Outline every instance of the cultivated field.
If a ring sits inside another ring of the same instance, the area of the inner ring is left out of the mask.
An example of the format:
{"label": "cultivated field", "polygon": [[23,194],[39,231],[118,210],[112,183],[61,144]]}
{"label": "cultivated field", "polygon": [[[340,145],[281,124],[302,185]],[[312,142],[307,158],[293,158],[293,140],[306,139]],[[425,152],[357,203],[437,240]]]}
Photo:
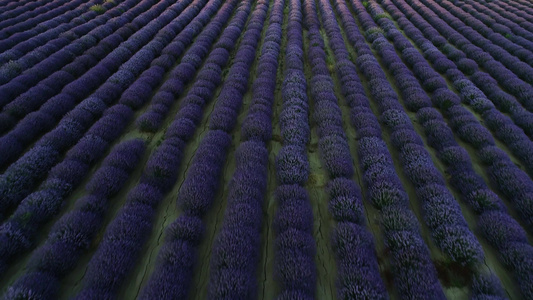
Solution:
{"label": "cultivated field", "polygon": [[523,0],[0,0],[0,299],[421,299],[533,299],[533,1]]}

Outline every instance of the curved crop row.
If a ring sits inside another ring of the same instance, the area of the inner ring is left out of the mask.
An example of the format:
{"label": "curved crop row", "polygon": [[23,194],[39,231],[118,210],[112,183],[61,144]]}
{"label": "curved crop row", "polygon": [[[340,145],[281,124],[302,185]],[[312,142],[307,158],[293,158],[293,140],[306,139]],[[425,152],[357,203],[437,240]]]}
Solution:
{"label": "curved crop row", "polygon": [[[82,181],[92,165],[98,160],[105,155],[111,141],[119,136],[122,131],[113,128],[124,128],[126,124],[132,117],[132,110],[125,108],[108,112],[106,116],[102,117],[89,131],[66,155],[62,162],[51,169],[47,178],[36,191],[30,194],[22,200],[9,219],[0,226],[0,238],[2,242],[0,246],[0,272],[4,271],[6,266],[14,262],[15,257],[24,253],[34,246],[36,235],[45,223],[49,221],[60,212],[64,200]],[[52,151],[51,146],[42,148]],[[97,101],[92,101],[92,105],[98,105]]]}
{"label": "curved crop row", "polygon": [[[428,30],[432,30],[432,36],[427,36],[424,31],[425,36],[438,46],[443,45],[447,40],[461,50],[467,55],[467,57],[473,60],[495,79],[496,79],[501,86],[510,93],[529,111],[533,111],[533,88],[527,83],[518,78],[513,72],[508,69],[501,63],[497,61],[480,47],[474,45],[466,38],[459,33],[463,29],[459,27],[459,32],[454,29],[444,21],[437,17],[435,13],[428,9],[423,9],[409,0],[402,6],[407,6],[411,5],[413,9],[417,11],[423,18],[419,18],[416,22],[423,22],[424,18],[434,28],[429,27]],[[441,32],[442,36],[437,33]]]}
{"label": "curved crop row", "polygon": [[315,260],[316,248],[313,233],[313,213],[308,193],[304,187],[310,172],[309,162],[307,157],[306,148],[310,138],[310,132],[308,116],[308,100],[306,92],[307,86],[304,71],[304,63],[303,40],[300,9],[294,1],[290,1],[289,9],[287,38],[284,62],[285,68],[282,90],[283,104],[279,118],[281,135],[283,139],[283,144],[276,157],[275,165],[278,184],[275,194],[278,206],[273,223],[275,235],[275,277],[280,288],[277,299],[293,299],[297,297],[304,299],[314,299],[316,284],[316,271]]}
{"label": "curved crop row", "polygon": [[0,30],[6,29],[6,27],[22,23],[26,20],[32,18],[37,18],[48,11],[58,7],[66,3],[68,0],[53,0],[32,10],[22,11],[17,15],[10,18],[9,17],[0,21]]}
{"label": "curved crop row", "polygon": [[308,55],[308,61],[312,68],[312,76],[310,80],[311,96],[314,105],[313,118],[316,123],[319,140],[320,156],[324,167],[329,175],[327,186],[331,207],[347,198],[354,203],[355,208],[351,213],[353,218],[341,218],[334,227],[332,239],[333,248],[336,253],[338,272],[338,297],[342,299],[352,298],[389,299],[383,281],[380,276],[374,244],[374,240],[366,225],[366,218],[364,214],[361,191],[353,179],[354,171],[351,155],[346,135],[342,126],[342,113],[338,105],[338,101],[334,92],[334,85],[327,67],[323,41],[319,31],[320,26],[313,1],[306,1],[304,10],[309,42]]}
{"label": "curved crop row", "polygon": [[[455,14],[448,11],[451,7],[446,5],[448,8],[441,7],[437,2],[431,0],[429,1],[423,0],[421,3],[432,10],[451,26],[457,30],[460,30],[462,35],[469,39],[472,43],[482,48],[498,61],[499,61],[520,78],[529,84],[533,84],[533,69],[526,63],[521,61],[516,57],[512,55],[489,39],[485,38],[479,31],[485,29],[483,24],[479,22],[476,27],[470,27],[463,22],[467,22],[468,18],[462,18],[462,20],[455,16]],[[444,0],[442,1],[442,2],[444,6]],[[502,44],[499,41],[498,44]]]}
{"label": "curved crop row", "polygon": [[[205,103],[205,99],[211,98],[215,88],[220,84],[221,78],[220,74],[228,59],[230,50],[233,49],[235,40],[238,36],[238,31],[234,30],[225,34],[227,37],[222,38],[216,43],[214,47],[216,55],[221,57],[212,63],[202,66],[203,61],[207,55],[211,44],[215,41],[222,29],[217,23],[211,23],[209,29],[204,31],[196,40],[188,51],[184,55],[179,64],[172,70],[170,75],[154,97],[154,100],[150,106],[139,118],[136,122],[137,127],[142,131],[155,132],[160,129],[165,118],[169,112],[176,99],[185,91],[187,83],[194,79],[194,73],[201,67],[199,73],[187,95],[180,104],[180,110],[186,111],[189,107],[200,113],[195,116],[191,116],[187,119],[198,121],[201,116],[202,109]],[[219,64],[215,62],[222,62]]]}
{"label": "curved crop row", "polygon": [[[135,18],[128,25],[140,27],[138,31],[134,33],[133,31],[120,35],[114,32],[89,50],[61,69],[50,74],[54,69],[50,68],[46,71],[33,74],[35,80],[26,79],[25,83],[33,86],[4,106],[0,115],[2,122],[2,133],[11,129],[17,122],[21,118],[36,110],[49,100],[62,95],[68,95],[77,100],[82,99],[88,96],[111,76],[115,72],[126,67],[120,66],[121,62],[125,63],[131,56],[134,61],[137,53],[144,44],[149,42],[153,35],[165,25],[164,19],[168,22],[169,11],[176,7],[178,8],[176,12],[181,12],[183,7],[182,3],[172,6],[167,13],[163,12],[171,5],[172,1],[163,1],[158,3],[154,2],[144,2],[148,10]],[[123,47],[129,51],[121,53],[120,60],[110,54],[115,47]],[[157,24],[149,21],[154,17],[161,19],[161,24]],[[62,63],[57,63],[56,67],[61,67]],[[166,34],[174,35],[175,33],[170,32]],[[39,82],[42,77],[46,79]],[[68,59],[67,55],[62,58]],[[47,58],[46,62],[51,62]],[[106,32],[102,29],[101,33]]]}
{"label": "curved crop row", "polygon": [[[402,47],[402,54],[415,71],[415,75],[422,81],[428,82],[430,78],[435,78],[431,81],[441,80],[439,84],[434,84],[429,91],[434,93],[437,103],[445,113],[450,115],[451,125],[466,142],[470,143],[477,149],[481,149],[486,146],[495,145],[495,141],[488,130],[484,129],[477,121],[475,116],[456,102],[451,93],[447,88],[446,82],[430,66],[413,47]],[[493,132],[494,136],[505,142],[511,151],[525,166],[526,170],[532,172],[533,162],[530,158],[530,154],[533,150],[533,143],[510,119],[498,111],[482,92],[463,76],[458,75],[450,79],[460,93],[464,103],[472,107],[472,110],[480,114],[487,127]],[[434,68],[445,72],[456,69],[455,65],[443,56],[439,61],[435,60]],[[528,212],[524,212],[526,222],[530,224],[531,217],[528,217]],[[404,39],[398,31],[395,35],[395,39]],[[405,39],[402,45],[408,45]],[[517,167],[516,172],[522,172]],[[391,22],[389,26],[394,26]],[[505,158],[510,161],[509,157]]]}
{"label": "curved crop row", "polygon": [[[504,194],[515,207],[527,225],[530,230],[531,228],[533,212],[532,205],[533,182],[530,177],[521,170],[511,161],[506,153],[497,148],[488,146],[493,146],[494,142],[489,132],[484,127],[479,124],[477,120],[470,112],[459,106],[454,109],[450,109],[453,104],[459,104],[460,100],[457,96],[446,91],[442,91],[434,96],[437,105],[446,107],[450,118],[455,120],[451,124],[452,129],[457,132],[460,137],[474,146],[479,152],[481,157],[493,157],[486,161],[488,172],[494,183]],[[510,123],[489,110],[483,114],[486,116],[488,125],[501,132],[499,135],[508,135],[511,141],[524,134],[519,131],[514,130]],[[457,88],[468,87],[463,80],[458,80],[462,77],[454,78],[450,77],[453,82],[457,81]],[[519,144],[511,144],[509,148],[520,148]],[[480,102],[480,108],[486,107],[486,102]],[[442,71],[447,72],[448,68],[443,68]]]}
{"label": "curved crop row", "polygon": [[[484,253],[479,243],[468,227],[458,203],[446,186],[442,175],[435,166],[428,151],[424,147],[422,139],[414,129],[412,123],[391,86],[387,82],[383,72],[373,57],[366,55],[357,58],[357,64],[370,82],[371,93],[375,99],[381,99],[378,104],[381,115],[381,122],[391,131],[391,142],[398,151],[405,174],[414,187],[421,205],[425,222],[430,229],[432,238],[438,247],[454,261],[463,265],[470,264],[477,264],[483,261]],[[366,11],[362,4],[352,1],[354,9],[364,29],[368,41],[372,42],[372,46],[378,53],[387,66],[399,60],[395,52],[387,51],[385,46],[387,42],[371,17]],[[393,74],[397,83],[406,78]],[[447,218],[442,217],[443,210],[447,212]],[[427,105],[427,103],[420,103],[419,105]]]}
{"label": "curved crop row", "polygon": [[0,270],[2,299],[182,299],[204,297],[210,299],[437,299],[533,299],[533,245],[533,24],[533,3],[523,0],[93,0],[0,0]]}
{"label": "curved crop row", "polygon": [[[78,111],[67,114],[55,129],[49,132],[36,143],[34,147],[24,154],[24,156],[11,165],[0,177],[0,194],[4,199],[0,207],[0,214],[6,214],[11,209],[17,206],[20,201],[33,189],[35,184],[59,161],[61,154],[74,145],[100,116],[104,110],[114,102],[116,96],[120,95],[133,80],[144,70],[148,67],[155,54],[165,45],[158,42],[159,46],[154,48],[147,46],[121,65],[131,55],[125,56],[120,54],[131,53],[124,44],[115,49],[106,59],[113,64],[113,68],[120,69],[109,78],[108,82],[117,84],[118,93],[99,97],[98,90],[92,95],[100,105],[96,106],[88,105],[89,98],[76,107]],[[147,32],[138,31],[136,35],[142,38],[136,46],[137,50],[149,40],[165,23],[153,21],[159,25],[145,27]],[[53,115],[57,115],[64,107],[60,104],[48,106]],[[176,15],[175,11],[170,10],[165,15],[168,24]],[[184,19],[178,18],[177,22],[171,23],[171,27],[175,26],[182,27]],[[159,37],[166,43],[170,42],[170,37],[163,32]],[[180,7],[186,6],[187,2],[182,2],[173,6],[181,11]],[[94,79],[97,74],[87,73],[83,75]],[[124,127],[115,127],[113,132],[119,132]],[[87,105],[89,109],[84,109],[82,104]],[[67,94],[72,100],[73,96]],[[104,85],[98,89],[104,89]],[[4,215],[0,219],[8,217]]]}
{"label": "curved crop row", "polygon": [[[132,0],[127,0],[116,6],[111,3],[105,7],[113,7],[102,14],[97,16],[88,22],[79,25],[61,34],[56,38],[39,47],[34,49],[23,56],[13,61],[8,62],[0,67],[0,83],[4,92],[14,89],[14,92],[20,92],[20,85],[30,86],[26,82],[34,82],[35,79],[30,75],[35,72],[38,79],[41,74],[49,74],[50,71],[54,71],[66,64],[85,51],[85,44],[94,45],[100,38],[104,38],[113,28],[117,29],[123,25],[124,17],[118,17],[123,10],[128,10],[135,6],[136,1]],[[152,6],[150,3],[140,3],[137,5],[145,10]],[[90,31],[95,37],[88,36],[82,39],[79,38],[88,34]],[[114,18],[118,18],[119,22],[106,23]],[[4,99],[0,104],[3,107],[6,103]],[[6,83],[11,85],[5,86]]]}
{"label": "curved crop row", "polygon": [[[529,226],[531,226],[531,216],[533,212],[531,208],[531,194],[532,182],[529,177],[508,159],[507,155],[497,148],[496,150],[490,151],[491,155],[497,155],[494,151],[498,150],[497,160],[491,159],[489,163],[489,173],[494,182],[499,188],[509,199],[513,203]],[[459,123],[456,123],[457,127],[469,120],[467,118],[458,119]],[[468,133],[463,130],[463,134],[468,141],[469,138]]]}
{"label": "curved crop row", "polygon": [[[441,0],[438,4],[449,10],[452,14],[461,19],[464,23],[478,32],[484,37],[493,43],[499,46],[510,54],[518,58],[530,66],[533,66],[533,54],[531,51],[532,43],[526,40],[517,39],[511,36],[507,37],[492,28],[492,24],[483,14],[477,13],[477,11],[471,9],[467,6],[459,4],[452,7],[451,3],[445,0]],[[490,24],[486,26],[485,21]]]}
{"label": "curved crop row", "polygon": [[[447,172],[452,175],[452,183],[460,192],[465,201],[479,217],[478,222],[479,229],[493,246],[498,249],[502,257],[502,261],[515,271],[516,277],[520,283],[525,294],[531,294],[527,290],[527,283],[529,277],[527,268],[517,268],[511,264],[505,247],[515,248],[514,252],[523,257],[529,257],[532,250],[526,250],[531,247],[523,243],[526,239],[526,234],[517,222],[507,214],[505,206],[499,197],[489,189],[480,176],[475,173],[470,159],[466,151],[454,140],[452,131],[446,125],[442,116],[437,112],[431,109],[420,109],[417,114],[428,135],[428,140],[431,146],[437,149],[440,158],[447,167]],[[491,160],[491,152],[495,154],[493,146],[489,146],[480,151],[484,159]],[[412,39],[422,43],[426,42],[421,33],[417,36],[411,36]],[[432,52],[434,56],[434,61],[445,59],[444,54],[436,55]],[[507,229],[503,228],[509,228],[510,235],[499,235]],[[512,242],[523,242],[517,249]],[[393,10],[392,5],[387,5],[385,1],[385,7]],[[491,225],[486,224],[493,221]]]}
{"label": "curved crop row", "polygon": [[[76,201],[75,209],[62,216],[54,225],[44,245],[34,251],[27,265],[26,273],[7,289],[3,299],[18,299],[28,297],[34,297],[40,299],[56,299],[60,285],[59,280],[70,272],[78,262],[81,255],[89,246],[101,227],[106,214],[109,200],[123,188],[131,173],[137,166],[145,149],[145,143],[141,140],[129,140],[121,143],[113,148],[100,167],[85,187],[88,194]],[[65,172],[62,179],[56,180],[68,180],[77,175],[72,172]],[[86,167],[83,162],[74,160],[69,165],[81,168]]]}
{"label": "curved crop row", "polygon": [[528,31],[533,32],[533,7],[529,6],[530,2],[523,6],[524,3],[520,3],[517,1],[494,1],[495,6],[488,5],[488,7],[493,8],[495,11],[497,7],[501,9],[509,13],[505,16],[514,20],[523,27],[527,29]]}
{"label": "curved crop row", "polygon": [[[377,119],[370,108],[370,102],[366,96],[362,85],[358,78],[355,65],[351,62],[330,4],[326,1],[320,1],[320,6],[323,17],[323,23],[336,59],[337,72],[343,87],[343,94],[351,109],[351,119],[357,133],[359,165],[364,172],[363,177],[370,201],[381,213],[380,221],[385,237],[385,243],[390,249],[395,285],[399,292],[401,298],[414,299],[422,299],[426,297],[434,299],[443,299],[444,295],[438,280],[436,270],[433,264],[427,247],[421,235],[417,218],[408,206],[407,195],[394,168],[393,161],[381,134],[381,128]],[[388,184],[396,186],[397,192],[388,194],[388,198],[379,198],[379,191]],[[339,4],[338,8],[343,16],[347,17],[346,8]],[[383,170],[377,174],[372,170]]]}
{"label": "curved crop row", "polygon": [[26,11],[30,11],[42,5],[46,4],[49,0],[34,1],[30,0],[23,0],[14,2],[10,0],[2,0],[0,3],[0,17],[5,20],[12,18]]}
{"label": "curved crop row", "polygon": [[[77,296],[78,299],[100,299],[114,297],[118,289],[123,283],[128,273],[133,267],[137,260],[142,246],[145,242],[152,228],[152,219],[156,208],[166,193],[170,190],[177,180],[177,174],[186,142],[178,137],[166,136],[164,140],[150,157],[144,168],[140,181],[128,194],[126,203],[120,210],[115,218],[108,226],[99,246],[88,265],[88,269],[83,284],[83,288]],[[215,24],[219,27],[223,27],[230,19],[237,1],[231,1],[225,3],[210,24]],[[216,9],[222,1],[207,3],[207,9]],[[231,22],[242,22],[239,18],[234,17]],[[202,17],[209,19],[208,15]]]}
{"label": "curved crop row", "polygon": [[37,32],[34,27],[41,24],[54,19],[55,17],[63,15],[68,14],[76,9],[76,7],[80,6],[86,11],[90,6],[87,4],[96,4],[93,2],[85,3],[85,5],[83,0],[76,0],[64,3],[60,6],[54,9],[52,9],[33,18],[26,19],[22,22],[3,28],[0,35],[0,39],[11,39],[15,33],[23,33],[26,38],[31,37],[34,32]]}
{"label": "curved crop row", "polygon": [[[457,18],[450,14],[443,8],[437,6],[434,1],[430,1],[422,0],[420,6],[427,5],[424,6],[427,10],[432,11],[440,17],[442,22],[447,22],[456,30],[460,32],[460,33],[452,38],[451,36],[445,36],[451,40],[461,40],[461,37],[468,39],[468,43],[480,47],[500,64],[513,73],[514,77],[518,77],[515,81],[521,84],[522,80],[527,86],[528,95],[531,95],[533,89],[531,85],[533,82],[533,69],[525,63],[508,53],[500,47],[495,45],[473,29],[467,26]],[[486,68],[492,67],[492,64],[487,64]],[[405,1],[411,4],[412,6],[412,1]]]}
{"label": "curved crop row", "polygon": [[0,41],[0,51],[3,51],[0,55],[0,66],[11,60],[15,60],[19,58],[24,54],[45,43],[49,40],[55,38],[61,33],[75,26],[77,22],[73,20],[81,20],[81,18],[90,18],[99,14],[87,8],[99,2],[96,0],[92,0],[81,5],[70,11],[61,14],[56,17],[46,21],[39,22],[35,22],[33,28],[20,32],[14,33],[7,38]]}
{"label": "curved crop row", "polygon": [[[468,76],[476,85],[494,104],[502,113],[508,113],[516,125],[520,126],[529,137],[533,137],[533,114],[527,110],[512,96],[501,90],[498,86],[498,81],[489,74],[482,72],[476,62],[470,59],[459,49],[457,49],[443,41],[441,36],[431,27],[425,25],[425,21],[419,16],[412,11],[408,12],[408,5],[403,3],[398,6],[411,20],[415,24],[421,28],[423,35],[432,41],[457,67],[461,71]],[[418,29],[412,26],[407,29],[406,34],[410,35],[417,34]],[[407,22],[407,18],[403,18],[398,20],[400,26],[402,26]],[[419,47],[427,48],[432,47],[430,43],[425,45],[419,43]],[[443,60],[436,66],[443,66],[445,61]],[[472,99],[465,99],[470,102],[475,103]],[[429,57],[433,60],[436,53]],[[450,79],[454,74],[450,70]],[[473,89],[469,88],[464,91]],[[431,49],[432,52],[436,50]]]}
{"label": "curved crop row", "polygon": [[470,1],[464,5],[459,4],[462,9],[475,16],[487,26],[491,27],[491,29],[508,39],[525,47],[532,48],[533,37],[533,33],[532,33],[513,22],[505,18],[496,12],[474,1]]}
{"label": "curved crop row", "polygon": [[[208,286],[208,299],[251,299],[257,296],[257,287],[256,272],[259,260],[260,235],[263,218],[263,201],[266,193],[268,154],[267,145],[270,141],[272,129],[272,106],[274,102],[275,79],[280,49],[281,35],[281,28],[283,20],[283,1],[276,0],[273,4],[260,58],[259,74],[252,86],[252,99],[246,116],[241,126],[241,142],[235,153],[236,164],[234,172],[228,186],[227,204],[221,229],[216,236],[210,261],[210,278]],[[270,67],[263,69],[266,65]]]}
{"label": "curved crop row", "polygon": [[[410,95],[412,88],[418,88],[419,91],[423,92],[421,84],[431,94],[434,90],[437,95],[441,90],[447,90],[446,83],[436,72],[428,69],[429,65],[421,55],[413,55],[418,52],[408,51],[414,49],[395,27],[394,23],[387,18],[378,18],[383,14],[383,10],[373,2],[369,6],[370,13],[384,30],[388,38],[394,41],[394,46],[401,46],[396,49],[403,49],[400,53],[403,58],[408,62],[415,72],[421,83],[418,84],[415,77],[399,59],[389,59],[386,63],[388,68],[394,66],[394,75],[404,96]],[[439,119],[435,117],[440,115],[435,109],[425,106],[413,110],[418,113],[418,118],[419,122],[425,130],[428,141],[431,145],[436,145],[440,146],[439,151],[449,145],[445,143],[444,137],[452,133],[445,123],[439,123]],[[482,261],[471,261],[469,267],[475,276],[482,278],[488,275],[482,271],[483,267]],[[384,40],[380,45],[382,53],[389,53],[389,55],[394,55],[394,48]],[[495,290],[500,291],[493,296],[497,297],[503,297],[502,288],[495,284]],[[449,211],[446,218],[456,218]],[[458,260],[458,262],[465,264],[464,261]],[[454,251],[460,251],[463,249],[459,248]],[[457,261],[456,256],[451,258]],[[480,297],[480,295],[474,295],[474,297]],[[421,72],[424,68],[426,72]],[[428,103],[429,97],[426,97]],[[463,255],[469,255],[468,252]]]}
{"label": "curved crop row", "polygon": [[[176,202],[184,213],[167,227],[165,240],[159,251],[155,269],[143,291],[142,299],[182,299],[187,298],[196,261],[197,246],[203,239],[205,225],[202,219],[214,201],[231,141],[230,135],[235,124],[226,127],[225,121],[220,128],[210,129],[203,138],[188,169],[187,175],[180,189]],[[221,118],[229,118],[233,121],[241,106],[243,95],[246,91],[248,85],[240,80],[248,77],[250,67],[255,57],[256,48],[260,38],[262,29],[268,10],[268,6],[266,2],[257,2],[236,52],[235,58],[217,100],[212,116],[216,114]],[[216,45],[229,45],[228,49],[217,47],[207,59],[211,60],[215,58],[214,53],[229,53],[217,60],[221,70],[227,62],[232,46],[235,45],[244,25],[244,21],[235,26],[235,34],[224,36],[225,41]],[[190,139],[193,133],[195,124],[192,120],[183,117],[175,120],[167,131],[167,135],[180,137],[184,140]],[[251,9],[251,1],[243,8],[243,12]],[[244,13],[241,18],[246,19]],[[221,52],[216,50],[228,50]],[[177,283],[176,278],[180,279]]]}
{"label": "curved crop row", "polygon": [[[23,114],[17,114],[17,106],[13,107],[9,113],[5,113],[5,106],[17,98],[33,103],[32,97],[37,97],[39,103],[59,93],[63,87],[81,75],[89,69],[110,52],[119,44],[133,34],[133,30],[126,30],[119,28],[124,23],[116,22],[110,22],[115,25],[103,24],[111,17],[118,14],[122,8],[131,9],[135,14],[130,15],[130,18],[122,18],[124,22],[133,22],[137,15],[150,8],[152,4],[148,3],[134,7],[134,1],[125,1],[120,5],[108,11],[109,15],[105,14],[93,19],[82,26],[75,27],[42,46],[34,48],[21,58],[10,62],[0,67],[0,75],[3,79],[0,90],[4,95],[1,100],[0,105],[4,111],[0,118],[2,134],[10,129]],[[78,41],[76,32],[85,36]],[[82,58],[77,57],[87,51]],[[40,38],[41,42],[47,37]],[[119,34],[112,34],[116,30]],[[41,82],[39,87],[34,86]]]}
{"label": "curved crop row", "polygon": [[[119,136],[133,114],[131,109],[137,109],[147,101],[151,93],[147,95],[137,94],[134,102],[124,92],[118,104],[106,110],[106,103],[111,99],[88,98],[68,115],[67,119],[71,122],[83,120],[87,126],[99,118],[103,111],[105,116],[97,122],[88,132],[89,136],[85,136],[71,151],[67,156],[72,152],[83,159],[89,160],[92,165],[105,153],[105,149]],[[32,238],[34,233],[30,225],[22,230],[16,229],[15,235],[10,235],[10,230],[2,233],[7,240],[2,249],[6,251],[7,257],[18,254],[29,246],[25,241]],[[78,177],[89,171],[85,168],[78,168],[67,160],[54,168],[50,177],[52,183],[57,176],[67,179],[72,189],[75,183],[80,181]],[[137,84],[149,89],[155,88],[159,83],[157,78],[161,79],[165,70],[157,65],[157,59],[152,62],[152,66],[141,75],[130,88]],[[50,205],[42,194],[57,194],[53,202],[57,206],[68,191],[60,189],[66,185],[50,186],[43,184],[41,190],[28,197],[28,201],[35,201],[35,197],[42,203]],[[184,11],[182,15],[170,24],[168,29],[174,28],[176,30],[185,26],[189,20],[193,18],[201,7],[201,2],[197,1],[198,6],[192,6]],[[166,60],[176,60],[180,52],[173,49],[173,44],[186,42],[192,39],[192,34],[180,33],[174,41],[162,50],[173,55],[167,55]],[[206,22],[217,10],[219,6],[214,3],[201,12],[198,17]],[[62,139],[61,132],[56,134],[57,139]],[[23,240],[14,240],[17,237],[23,237]],[[54,144],[53,139],[48,142]],[[25,218],[25,214],[21,214],[22,218]],[[184,1],[181,5],[187,5]],[[50,216],[50,212],[44,216]],[[157,40],[152,41],[160,44]],[[17,219],[11,220],[16,223]],[[41,218],[40,222],[45,221]]]}

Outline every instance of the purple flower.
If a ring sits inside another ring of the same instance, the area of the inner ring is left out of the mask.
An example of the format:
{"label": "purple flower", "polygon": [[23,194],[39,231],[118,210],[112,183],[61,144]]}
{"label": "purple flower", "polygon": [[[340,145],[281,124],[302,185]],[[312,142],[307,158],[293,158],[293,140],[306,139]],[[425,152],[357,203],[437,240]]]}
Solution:
{"label": "purple flower", "polygon": [[527,243],[526,231],[512,218],[507,213],[499,211],[488,211],[481,215],[478,222],[478,226],[485,237],[490,241],[492,245],[499,249],[505,248],[511,243]]}
{"label": "purple flower", "polygon": [[486,274],[482,273],[483,274],[476,274],[473,279],[472,288],[472,299],[480,300],[485,299],[506,299],[506,293],[502,286],[500,281],[497,276],[491,273]]}
{"label": "purple flower", "polygon": [[393,180],[387,180],[390,178],[386,175],[370,184],[368,189],[369,199],[376,208],[382,209],[388,206],[393,205],[398,205],[402,206],[408,204],[408,196],[399,183]]}
{"label": "purple flower", "polygon": [[109,197],[118,193],[126,181],[129,177],[129,174],[125,171],[121,169],[115,167],[109,166],[104,166],[97,171],[93,176],[85,189],[92,194],[103,195],[101,196]]}
{"label": "purple flower", "polygon": [[308,175],[309,171],[309,163],[307,159],[307,155],[301,147],[297,146],[292,146],[288,145],[281,148],[276,159],[277,177],[281,184],[304,184],[307,180]]}
{"label": "purple flower", "polygon": [[279,281],[283,283],[282,289],[293,290],[302,290],[311,294],[315,291],[316,275],[316,269],[314,261],[314,254],[315,250],[314,239],[308,234],[302,234],[296,230],[284,232],[276,238],[276,245],[278,249],[276,253],[277,267],[275,273]]}
{"label": "purple flower", "polygon": [[52,280],[52,283],[49,281],[50,275],[44,272],[37,272],[20,278],[16,285],[9,287],[4,295],[5,299],[15,299],[36,297],[41,298],[46,298],[52,295],[56,295],[58,291],[58,284],[57,280]]}
{"label": "purple flower", "polygon": [[417,219],[413,212],[404,205],[400,204],[396,204],[385,207],[381,210],[382,214],[382,218],[381,225],[383,228],[385,233],[392,233],[400,231],[407,231],[420,234],[419,224]]}

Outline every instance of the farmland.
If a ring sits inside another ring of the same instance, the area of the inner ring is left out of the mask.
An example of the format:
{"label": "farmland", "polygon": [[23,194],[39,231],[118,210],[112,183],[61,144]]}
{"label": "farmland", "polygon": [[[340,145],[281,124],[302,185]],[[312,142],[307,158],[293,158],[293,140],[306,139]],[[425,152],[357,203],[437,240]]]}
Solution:
{"label": "farmland", "polygon": [[0,0],[0,296],[5,299],[533,299],[533,2],[524,0],[193,0]]}

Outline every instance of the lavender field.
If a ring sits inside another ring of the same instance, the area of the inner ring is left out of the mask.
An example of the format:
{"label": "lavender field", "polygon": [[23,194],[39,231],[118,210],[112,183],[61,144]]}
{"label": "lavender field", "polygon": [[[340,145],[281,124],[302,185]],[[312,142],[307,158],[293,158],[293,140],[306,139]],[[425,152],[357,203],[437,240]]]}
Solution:
{"label": "lavender field", "polygon": [[466,299],[485,300],[533,298],[533,1],[523,0],[0,0],[0,299],[282,299],[414,299],[419,300]]}

